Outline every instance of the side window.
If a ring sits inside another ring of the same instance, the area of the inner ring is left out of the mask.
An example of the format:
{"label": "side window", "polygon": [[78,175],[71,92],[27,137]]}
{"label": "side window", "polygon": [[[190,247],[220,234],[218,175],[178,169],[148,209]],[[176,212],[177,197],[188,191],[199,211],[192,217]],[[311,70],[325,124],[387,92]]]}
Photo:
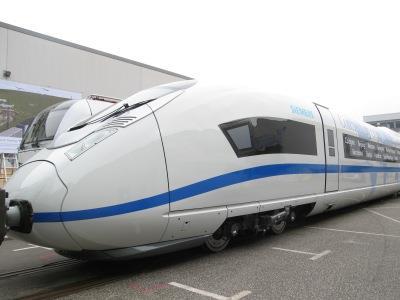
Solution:
{"label": "side window", "polygon": [[344,158],[375,161],[382,162],[400,162],[400,148],[395,147],[376,142],[369,140],[346,134],[343,134],[344,150]]}
{"label": "side window", "polygon": [[329,156],[331,156],[335,157],[335,150],[334,135],[334,131],[330,129],[327,129],[328,143],[329,152]]}
{"label": "side window", "polygon": [[238,157],[266,154],[276,154],[280,153],[291,154],[317,155],[316,139],[315,130],[315,126],[290,120],[274,118],[251,118],[239,120],[219,125],[224,133]]}
{"label": "side window", "polygon": [[268,154],[279,153],[294,154],[317,155],[315,129],[313,125],[303,123],[290,120],[271,119],[263,118],[256,118],[252,121],[253,127],[253,142],[256,154]]}
{"label": "side window", "polygon": [[238,150],[243,150],[252,148],[249,126],[246,124],[247,125],[242,125],[235,128],[227,129],[227,133]]}
{"label": "side window", "polygon": [[235,152],[239,156],[246,156],[248,153],[253,151],[250,129],[250,125],[248,120],[237,120],[229,123],[221,124],[220,127],[231,145]]}

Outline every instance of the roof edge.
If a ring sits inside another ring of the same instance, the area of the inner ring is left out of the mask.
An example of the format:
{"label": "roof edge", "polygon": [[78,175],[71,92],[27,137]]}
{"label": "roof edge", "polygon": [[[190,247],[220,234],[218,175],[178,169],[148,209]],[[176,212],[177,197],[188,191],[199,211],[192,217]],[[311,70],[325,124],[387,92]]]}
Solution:
{"label": "roof edge", "polygon": [[39,38],[74,48],[95,54],[103,56],[138,66],[169,75],[178,77],[180,78],[189,80],[193,78],[180,74],[163,69],[152,66],[119,56],[98,50],[88,47],[57,38],[26,29],[13,25],[6,23],[0,21],[0,27],[18,32],[24,34]]}

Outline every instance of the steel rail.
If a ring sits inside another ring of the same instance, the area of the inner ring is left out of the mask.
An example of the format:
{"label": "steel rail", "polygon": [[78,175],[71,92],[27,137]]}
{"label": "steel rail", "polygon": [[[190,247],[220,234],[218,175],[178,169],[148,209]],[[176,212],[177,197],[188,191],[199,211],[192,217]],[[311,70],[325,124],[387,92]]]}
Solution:
{"label": "steel rail", "polygon": [[84,263],[81,261],[72,259],[69,259],[65,260],[36,267],[28,268],[15,271],[0,273],[0,280],[9,279],[9,278],[33,274],[46,271],[60,268],[64,267]]}

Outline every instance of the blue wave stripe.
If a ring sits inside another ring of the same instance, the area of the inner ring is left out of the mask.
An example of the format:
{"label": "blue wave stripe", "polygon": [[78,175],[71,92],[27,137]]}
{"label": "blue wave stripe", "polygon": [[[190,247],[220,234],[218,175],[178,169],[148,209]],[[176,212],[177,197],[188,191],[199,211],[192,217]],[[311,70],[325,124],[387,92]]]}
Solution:
{"label": "blue wave stripe", "polygon": [[73,221],[106,217],[129,213],[159,206],[169,203],[169,197],[168,192],[165,193],[131,202],[115,205],[98,208],[82,210],[62,212],[52,212],[34,213],[33,222],[37,223],[46,222],[52,222]]}
{"label": "blue wave stripe", "polygon": [[171,191],[171,202],[178,201],[214,190],[228,186],[253,180],[275,176],[284,175],[320,173],[325,173],[325,165],[319,164],[279,164],[277,165],[268,165],[245,169],[225,174],[208,179]]}
{"label": "blue wave stripe", "polygon": [[380,167],[368,166],[346,165],[339,166],[335,165],[313,164],[278,164],[274,165],[268,165],[250,168],[228,173],[207,179],[193,184],[164,193],[150,197],[121,204],[91,209],[62,212],[52,212],[34,213],[33,219],[35,223],[50,222],[63,222],[100,218],[124,214],[147,209],[155,207],[182,200],[205,193],[228,186],[253,180],[275,176],[301,174],[319,174],[327,172],[330,173],[335,173],[339,171],[342,173],[360,173],[383,172],[400,172],[400,168],[396,167]]}
{"label": "blue wave stripe", "polygon": [[370,173],[383,172],[381,173],[389,172],[391,173],[396,172],[400,172],[400,168],[398,167],[388,167],[378,166],[380,167],[372,166],[367,166],[347,165],[341,165],[340,168],[340,172],[343,173]]}
{"label": "blue wave stripe", "polygon": [[62,222],[61,215],[61,213],[59,212],[44,212],[40,213],[34,213],[33,216],[33,222],[35,223],[54,222]]}

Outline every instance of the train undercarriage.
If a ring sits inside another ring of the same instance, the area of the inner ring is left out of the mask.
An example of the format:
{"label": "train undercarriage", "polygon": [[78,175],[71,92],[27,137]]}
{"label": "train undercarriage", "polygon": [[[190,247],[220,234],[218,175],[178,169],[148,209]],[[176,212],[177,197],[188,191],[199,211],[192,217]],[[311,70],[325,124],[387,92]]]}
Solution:
{"label": "train undercarriage", "polygon": [[286,228],[288,223],[293,223],[296,219],[305,217],[313,208],[315,204],[308,204],[295,207],[288,206],[282,209],[263,213],[241,216],[227,219],[216,232],[205,241],[204,246],[205,249],[211,252],[219,252],[226,248],[230,241],[237,236],[247,234],[254,234],[271,232],[273,234],[277,235],[283,233]]}

